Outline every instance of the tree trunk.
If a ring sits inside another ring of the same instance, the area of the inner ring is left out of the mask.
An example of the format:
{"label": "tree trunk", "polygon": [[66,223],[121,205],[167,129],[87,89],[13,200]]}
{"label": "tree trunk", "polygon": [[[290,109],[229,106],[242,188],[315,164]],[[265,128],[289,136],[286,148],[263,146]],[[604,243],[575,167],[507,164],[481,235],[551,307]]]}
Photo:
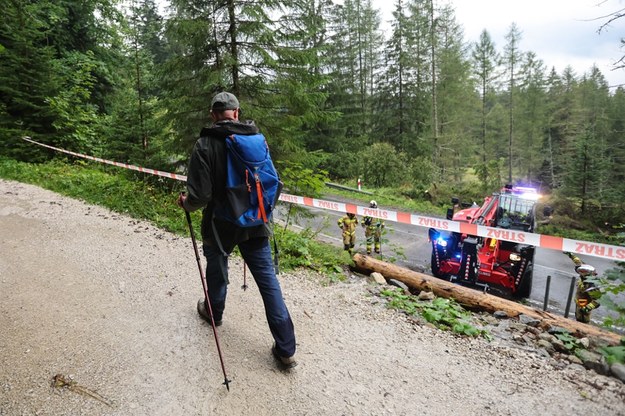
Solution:
{"label": "tree trunk", "polygon": [[589,336],[600,338],[611,344],[618,344],[621,337],[617,334],[589,325],[536,309],[505,299],[443,280],[421,273],[416,272],[360,254],[354,254],[353,259],[357,268],[364,271],[375,271],[380,273],[387,279],[391,278],[403,282],[412,289],[432,291],[437,297],[452,298],[469,309],[476,309],[492,313],[496,311],[505,311],[510,318],[523,314],[533,317],[541,321],[540,326],[544,328],[554,326],[565,328],[578,337]]}
{"label": "tree trunk", "polygon": [[239,82],[239,62],[237,38],[237,25],[235,9],[235,0],[229,0],[227,5],[228,9],[229,20],[230,48],[232,61],[231,68],[232,84],[233,86],[232,91],[234,95],[240,98],[241,90]]}

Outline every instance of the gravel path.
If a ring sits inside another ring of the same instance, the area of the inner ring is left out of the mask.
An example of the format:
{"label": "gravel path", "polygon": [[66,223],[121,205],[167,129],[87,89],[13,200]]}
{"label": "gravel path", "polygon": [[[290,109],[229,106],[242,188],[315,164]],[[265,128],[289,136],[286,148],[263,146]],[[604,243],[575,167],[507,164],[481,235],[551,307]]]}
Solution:
{"label": "gravel path", "polygon": [[[270,355],[271,339],[256,286],[248,278],[249,290],[242,292],[243,266],[238,257],[231,261],[231,284],[223,326],[217,329],[231,388],[226,390],[211,328],[195,314],[196,302],[202,292],[190,239],[177,237],[140,221],[32,186],[0,179],[0,415],[442,415],[625,415],[625,385],[615,379],[569,368],[558,369],[551,358],[495,341],[462,338],[425,326],[415,325],[405,316],[385,308],[379,298],[370,295],[371,284],[361,277],[351,276],[347,282],[324,287],[319,276],[302,270],[279,277],[296,327],[299,366],[287,373],[278,370]],[[71,388],[53,388],[50,383],[55,374],[62,374],[77,383]]]}

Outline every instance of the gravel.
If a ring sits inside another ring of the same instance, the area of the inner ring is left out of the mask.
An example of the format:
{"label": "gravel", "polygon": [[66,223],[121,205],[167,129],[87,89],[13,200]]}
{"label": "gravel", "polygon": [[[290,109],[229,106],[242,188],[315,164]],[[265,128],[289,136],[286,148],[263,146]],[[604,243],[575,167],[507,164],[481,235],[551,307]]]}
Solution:
{"label": "gravel", "polygon": [[[538,349],[516,348],[498,337],[491,341],[461,337],[435,329],[385,307],[366,277],[351,275],[345,282],[326,285],[324,277],[305,270],[280,274],[285,297],[296,327],[299,366],[288,372],[280,371],[270,354],[271,340],[258,290],[248,272],[248,291],[242,291],[243,265],[239,258],[230,259],[231,286],[223,325],[217,330],[231,391],[226,389],[211,327],[197,316],[195,308],[202,289],[190,239],[167,233],[150,224],[29,185],[0,179],[0,415],[501,415],[572,414],[625,415],[625,383],[584,369],[578,364],[563,365]],[[71,381],[63,387],[50,385],[54,376],[59,374]]]}

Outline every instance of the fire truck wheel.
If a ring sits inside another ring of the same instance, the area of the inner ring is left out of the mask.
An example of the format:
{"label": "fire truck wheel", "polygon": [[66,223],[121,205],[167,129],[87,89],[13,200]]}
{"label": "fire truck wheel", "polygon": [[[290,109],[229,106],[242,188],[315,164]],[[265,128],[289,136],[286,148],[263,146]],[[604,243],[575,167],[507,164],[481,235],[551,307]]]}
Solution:
{"label": "fire truck wheel", "polygon": [[533,265],[530,263],[526,269],[522,277],[519,285],[514,293],[513,292],[513,297],[518,299],[525,298],[529,298],[531,294],[532,289],[533,277]]}

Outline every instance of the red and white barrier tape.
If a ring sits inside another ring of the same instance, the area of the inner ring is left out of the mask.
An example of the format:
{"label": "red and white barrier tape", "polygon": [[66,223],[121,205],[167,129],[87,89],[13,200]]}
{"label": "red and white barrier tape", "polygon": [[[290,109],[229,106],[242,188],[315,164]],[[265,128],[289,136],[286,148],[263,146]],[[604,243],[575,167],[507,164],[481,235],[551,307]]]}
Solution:
{"label": "red and white barrier tape", "polygon": [[[531,245],[543,248],[570,252],[617,261],[625,261],[625,247],[604,244],[513,230],[507,230],[431,217],[396,211],[380,209],[374,209],[367,207],[282,193],[279,199],[285,202],[339,212],[350,212],[358,215],[375,217],[385,220],[446,231],[454,232]],[[23,139],[34,144],[74,156],[141,172],[186,182],[186,176],[103,159],[69,151],[40,143],[24,136]]]}
{"label": "red and white barrier tape", "polygon": [[104,159],[87,155],[81,154],[44,144],[38,142],[33,140],[28,137],[22,137],[22,139],[28,142],[47,148],[74,156],[94,161],[141,172],[182,181],[186,181],[187,177],[186,176],[173,173],[165,172],[147,168]]}

